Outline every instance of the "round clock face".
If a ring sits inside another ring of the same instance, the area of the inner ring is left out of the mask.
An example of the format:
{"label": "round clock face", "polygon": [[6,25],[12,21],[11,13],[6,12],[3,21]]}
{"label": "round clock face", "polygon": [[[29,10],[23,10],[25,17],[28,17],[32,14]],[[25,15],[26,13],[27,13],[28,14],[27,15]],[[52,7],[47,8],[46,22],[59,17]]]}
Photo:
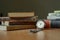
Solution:
{"label": "round clock face", "polygon": [[38,20],[36,24],[37,28],[44,28],[45,24],[42,20],[39,20],[39,22]]}

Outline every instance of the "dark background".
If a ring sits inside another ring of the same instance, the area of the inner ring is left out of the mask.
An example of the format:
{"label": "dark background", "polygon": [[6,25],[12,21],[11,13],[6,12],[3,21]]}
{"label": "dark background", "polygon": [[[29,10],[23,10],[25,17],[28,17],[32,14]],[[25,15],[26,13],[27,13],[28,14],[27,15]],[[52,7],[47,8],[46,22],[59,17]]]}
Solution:
{"label": "dark background", "polygon": [[36,15],[40,16],[38,17],[42,19],[47,17],[47,16],[49,12],[53,12],[55,10],[59,10],[60,8],[60,0],[0,0],[0,15],[2,12],[3,16],[7,16],[7,13],[10,12],[22,12],[27,11],[25,12],[30,11],[34,11],[35,12],[35,16]]}

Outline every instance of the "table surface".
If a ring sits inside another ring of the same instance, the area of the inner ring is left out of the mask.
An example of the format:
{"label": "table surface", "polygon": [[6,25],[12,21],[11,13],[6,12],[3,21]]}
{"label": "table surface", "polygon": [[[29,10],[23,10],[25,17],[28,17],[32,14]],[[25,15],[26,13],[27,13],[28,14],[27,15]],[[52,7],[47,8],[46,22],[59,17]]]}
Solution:
{"label": "table surface", "polygon": [[33,33],[29,31],[31,30],[21,30],[9,31],[0,31],[0,40],[60,40],[60,29],[45,29],[47,30],[40,31],[36,33]]}

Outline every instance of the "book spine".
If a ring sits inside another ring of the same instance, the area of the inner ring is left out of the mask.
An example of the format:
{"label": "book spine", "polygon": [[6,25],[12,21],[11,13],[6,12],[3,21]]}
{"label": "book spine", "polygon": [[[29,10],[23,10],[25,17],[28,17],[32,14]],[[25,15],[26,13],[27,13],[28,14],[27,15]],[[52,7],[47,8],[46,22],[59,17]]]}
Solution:
{"label": "book spine", "polygon": [[60,20],[44,20],[45,24],[44,28],[60,28]]}

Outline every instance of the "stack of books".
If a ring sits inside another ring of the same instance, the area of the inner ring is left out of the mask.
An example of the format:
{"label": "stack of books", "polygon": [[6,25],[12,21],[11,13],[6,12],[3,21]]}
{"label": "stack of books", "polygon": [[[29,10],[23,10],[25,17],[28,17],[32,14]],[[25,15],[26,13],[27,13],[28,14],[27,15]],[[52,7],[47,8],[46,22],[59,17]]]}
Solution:
{"label": "stack of books", "polygon": [[8,25],[7,30],[14,30],[27,29],[35,29],[36,27],[36,25],[35,25],[38,18],[39,17],[34,15],[36,14],[33,12],[10,12],[9,14],[8,12],[8,17],[10,17],[9,23],[9,27]]}

